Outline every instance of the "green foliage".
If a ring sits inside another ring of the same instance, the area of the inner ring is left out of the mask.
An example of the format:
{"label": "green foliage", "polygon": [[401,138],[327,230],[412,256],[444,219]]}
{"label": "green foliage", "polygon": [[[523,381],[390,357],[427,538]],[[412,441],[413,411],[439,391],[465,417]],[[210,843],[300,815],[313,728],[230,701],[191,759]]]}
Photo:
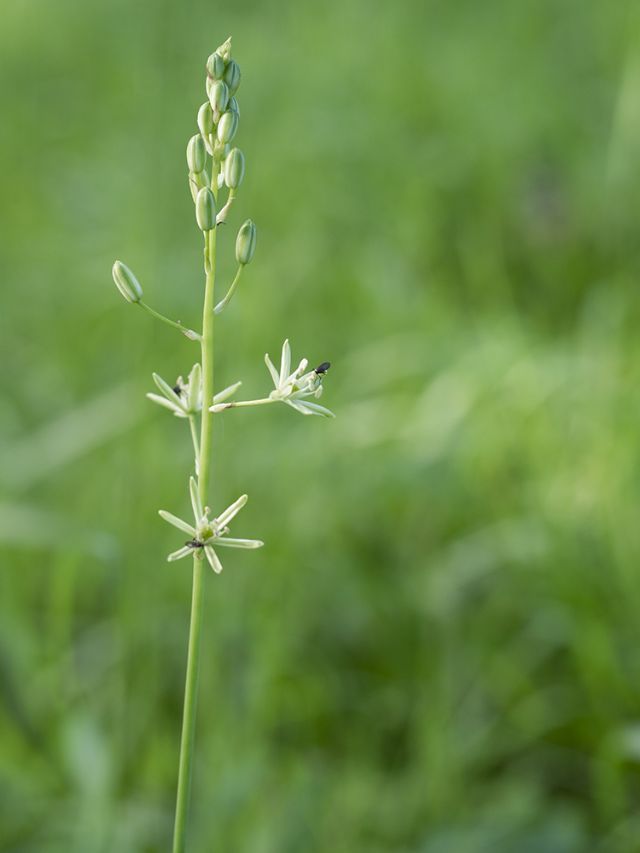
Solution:
{"label": "green foliage", "polygon": [[[308,358],[333,362],[324,398],[337,419],[299,418],[282,406],[226,414],[217,419],[216,507],[250,491],[243,521],[267,544],[250,559],[230,550],[220,579],[208,574],[191,850],[254,853],[636,853],[640,831],[640,572],[640,356],[638,303],[640,195],[640,22],[625,4],[571,0],[399,3],[241,4],[8,1],[0,30],[0,85],[5,94],[0,159],[5,165],[0,206],[3,353],[0,464],[0,850],[44,853],[167,851],[171,832],[190,587],[188,564],[164,561],[176,538],[155,513],[158,505],[185,512],[174,500],[191,456],[183,425],[144,401],[152,369],[169,378],[191,370],[194,343],[122,304],[108,273],[114,256],[130,260],[152,305],[194,329],[202,299],[200,242],[185,181],[184,144],[201,101],[202,59],[231,32],[244,74],[242,146],[248,162],[241,209],[230,208],[232,235],[248,210],[260,226],[260,251],[225,315],[235,359],[219,366],[217,387],[253,376],[242,395],[263,394],[262,356],[299,328]],[[233,240],[226,239],[222,278],[234,272]]]}

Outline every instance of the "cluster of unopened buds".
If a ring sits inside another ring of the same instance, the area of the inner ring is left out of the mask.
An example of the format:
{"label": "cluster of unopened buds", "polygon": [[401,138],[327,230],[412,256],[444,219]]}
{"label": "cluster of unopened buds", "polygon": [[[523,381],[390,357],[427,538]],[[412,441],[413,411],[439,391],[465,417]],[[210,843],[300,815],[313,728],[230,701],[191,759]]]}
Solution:
{"label": "cluster of unopened buds", "polygon": [[[146,394],[150,400],[189,422],[195,457],[194,468],[197,479],[210,460],[201,458],[201,447],[208,432],[208,420],[203,417],[204,413],[218,414],[228,409],[282,402],[304,415],[333,416],[333,412],[316,402],[323,390],[322,382],[331,364],[323,362],[310,371],[305,358],[292,370],[289,340],[284,341],[278,370],[267,353],[264,358],[275,387],[265,397],[248,400],[231,400],[243,383],[237,382],[215,394],[206,374],[207,356],[212,360],[212,335],[207,335],[207,316],[221,314],[235,293],[243,270],[253,260],[256,244],[256,226],[247,219],[238,231],[235,248],[237,271],[224,297],[207,308],[206,297],[202,333],[164,316],[144,302],[142,288],[133,271],[120,261],[113,263],[113,278],[121,294],[128,302],[140,306],[156,318],[179,330],[188,338],[202,344],[202,361],[194,364],[185,381],[181,376],[172,384],[153,373],[153,379],[159,393]],[[194,204],[196,222],[205,239],[204,265],[208,283],[215,270],[215,231],[227,218],[245,174],[245,159],[241,149],[231,146],[238,130],[240,113],[236,95],[241,79],[240,67],[231,56],[231,40],[227,39],[208,59],[206,65],[206,100],[199,109],[197,117],[198,132],[191,137],[187,146],[188,183]],[[215,518],[204,504],[201,492],[206,491],[206,482],[190,477],[190,491],[194,522],[187,522],[164,510],[160,510],[161,517],[191,537],[180,549],[169,555],[170,562],[192,554],[203,554],[216,572],[222,569],[215,547],[257,548],[263,544],[260,540],[229,538],[227,526],[248,500],[245,494]],[[226,190],[226,200],[221,205],[218,198]]]}

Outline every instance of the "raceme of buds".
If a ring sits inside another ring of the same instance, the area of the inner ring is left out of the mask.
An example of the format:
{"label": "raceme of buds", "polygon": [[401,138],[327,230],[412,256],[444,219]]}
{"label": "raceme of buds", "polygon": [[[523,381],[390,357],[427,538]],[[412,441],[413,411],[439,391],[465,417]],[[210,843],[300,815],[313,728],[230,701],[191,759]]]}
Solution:
{"label": "raceme of buds", "polygon": [[237,262],[241,265],[246,265],[252,260],[255,250],[257,233],[255,225],[252,220],[246,220],[239,230],[236,241],[236,256]]}
{"label": "raceme of buds", "polygon": [[222,113],[226,109],[229,99],[229,90],[227,84],[221,80],[217,80],[209,89],[209,101],[214,112]]}
{"label": "raceme of buds", "polygon": [[217,211],[215,198],[212,191],[209,187],[204,187],[198,191],[195,204],[197,224],[201,231],[206,232],[215,228]]}
{"label": "raceme of buds", "polygon": [[222,56],[217,52],[210,55],[206,64],[207,74],[212,78],[216,80],[222,79],[225,71],[225,62]]}
{"label": "raceme of buds", "polygon": [[130,303],[137,303],[141,301],[143,294],[142,288],[134,274],[125,264],[118,260],[113,263],[112,272],[113,279],[122,296]]}
{"label": "raceme of buds", "polygon": [[231,141],[235,135],[237,131],[239,121],[237,112],[225,112],[221,117],[217,129],[217,138],[222,143],[226,143]]}
{"label": "raceme of buds", "polygon": [[232,95],[236,92],[239,87],[241,78],[241,74],[239,65],[234,60],[230,60],[224,73],[224,78],[223,78],[227,85],[230,93]]}
{"label": "raceme of buds", "polygon": [[244,176],[245,166],[244,156],[241,150],[237,148],[233,148],[228,155],[225,161],[224,170],[224,179],[226,186],[230,189],[235,189],[240,186]]}
{"label": "raceme of buds", "polygon": [[187,161],[190,172],[199,173],[204,169],[206,161],[206,149],[204,141],[200,134],[195,134],[189,141],[187,148]]}

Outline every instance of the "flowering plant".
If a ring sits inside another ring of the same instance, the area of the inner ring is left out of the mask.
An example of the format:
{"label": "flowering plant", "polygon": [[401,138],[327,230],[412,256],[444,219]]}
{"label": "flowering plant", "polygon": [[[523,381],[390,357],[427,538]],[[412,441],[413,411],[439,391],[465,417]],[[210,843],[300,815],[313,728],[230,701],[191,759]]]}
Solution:
{"label": "flowering plant", "polygon": [[229,38],[208,59],[206,65],[206,100],[197,113],[198,132],[191,137],[187,146],[188,184],[193,199],[196,223],[203,237],[205,283],[201,332],[195,331],[151,308],[143,299],[143,290],[133,271],[119,260],[114,263],[112,273],[115,284],[126,301],[139,307],[200,345],[200,360],[192,366],[186,381],[180,375],[173,385],[154,373],[153,380],[158,392],[146,394],[149,399],[189,424],[194,453],[193,471],[188,484],[194,520],[187,521],[165,510],[159,510],[161,518],[190,538],[168,556],[171,562],[193,556],[192,599],[173,849],[175,853],[184,852],[193,751],[202,611],[203,566],[208,563],[217,574],[222,571],[218,548],[256,549],[263,545],[262,540],[229,537],[229,526],[246,503],[248,495],[243,495],[215,517],[207,504],[211,488],[210,477],[213,448],[213,417],[227,409],[283,402],[302,414],[333,417],[332,412],[312,400],[320,397],[324,378],[330,365],[326,361],[310,372],[306,358],[291,372],[291,352],[288,340],[284,341],[279,372],[266,354],[265,360],[275,387],[265,398],[231,402],[242,383],[236,383],[216,393],[214,389],[214,321],[228,306],[238,286],[242,273],[254,257],[257,233],[255,224],[248,218],[239,229],[235,245],[237,271],[225,295],[215,303],[217,240],[218,226],[227,221],[245,173],[245,159],[241,149],[232,146],[238,129],[240,114],[236,95],[241,79],[240,68],[231,55],[231,42]]}

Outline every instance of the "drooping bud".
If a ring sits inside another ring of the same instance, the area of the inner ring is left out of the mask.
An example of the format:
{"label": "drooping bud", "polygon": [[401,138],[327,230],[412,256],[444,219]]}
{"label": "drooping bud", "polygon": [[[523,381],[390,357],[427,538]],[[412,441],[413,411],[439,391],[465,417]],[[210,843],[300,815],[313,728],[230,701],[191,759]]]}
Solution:
{"label": "drooping bud", "polygon": [[229,62],[224,73],[224,79],[229,89],[230,94],[233,95],[239,87],[241,79],[241,74],[239,65],[232,58]]}
{"label": "drooping bud", "polygon": [[212,109],[219,113],[223,113],[227,106],[229,98],[229,90],[226,83],[222,80],[218,80],[209,88],[209,99]]}
{"label": "drooping bud", "polygon": [[238,233],[236,243],[236,260],[241,265],[246,265],[252,260],[255,250],[257,236],[256,227],[252,220],[247,220],[241,227]]}
{"label": "drooping bud", "polygon": [[187,161],[190,172],[199,173],[204,169],[206,161],[206,149],[204,141],[200,134],[195,134],[189,141],[187,148]]}
{"label": "drooping bud", "polygon": [[195,204],[196,218],[199,229],[204,232],[209,231],[215,228],[217,211],[215,198],[212,191],[209,187],[204,187],[198,191]]}
{"label": "drooping bud", "polygon": [[217,129],[217,138],[222,143],[230,142],[234,137],[237,131],[239,121],[238,114],[234,112],[225,112],[221,117]]}
{"label": "drooping bud", "polygon": [[217,80],[222,79],[225,69],[225,62],[223,58],[219,53],[215,52],[209,56],[206,65],[207,74],[212,78]]}
{"label": "drooping bud", "polygon": [[112,270],[113,279],[122,296],[130,303],[137,303],[141,301],[143,294],[142,288],[134,274],[130,268],[120,261],[116,260],[113,265]]}
{"label": "drooping bud", "polygon": [[214,132],[214,120],[213,111],[210,103],[205,101],[201,106],[198,112],[197,121],[202,136],[207,137]]}
{"label": "drooping bud", "polygon": [[244,176],[245,166],[244,156],[241,150],[237,148],[233,148],[226,159],[224,167],[224,180],[227,187],[231,189],[235,189],[240,186]]}

